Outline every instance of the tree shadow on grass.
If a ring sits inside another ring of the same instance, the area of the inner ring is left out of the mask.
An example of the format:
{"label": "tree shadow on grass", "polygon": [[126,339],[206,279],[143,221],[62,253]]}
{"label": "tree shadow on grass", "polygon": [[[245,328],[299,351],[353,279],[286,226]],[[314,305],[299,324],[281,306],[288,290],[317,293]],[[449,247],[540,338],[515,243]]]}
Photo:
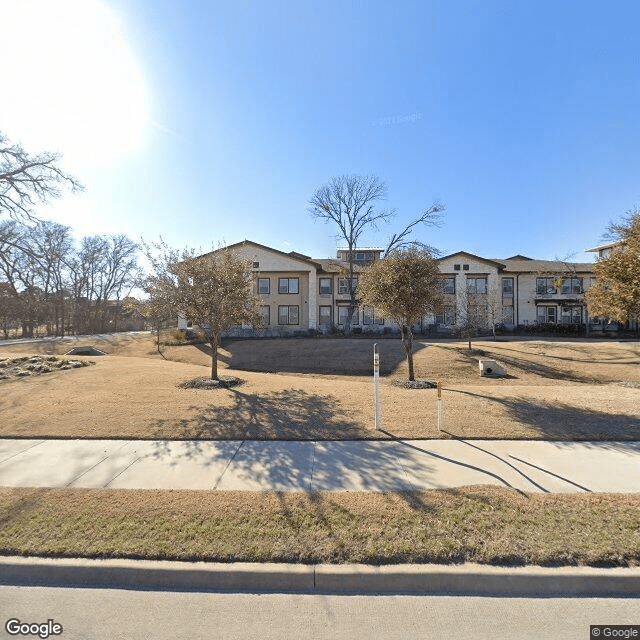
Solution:
{"label": "tree shadow on grass", "polygon": [[261,394],[249,394],[236,389],[229,389],[233,396],[233,404],[229,406],[212,405],[204,409],[191,407],[200,411],[193,418],[179,420],[161,419],[154,422],[157,437],[168,437],[176,439],[236,440],[240,439],[261,440],[346,440],[370,437],[371,431],[367,430],[362,417],[344,407],[337,397],[330,395],[315,395],[299,389],[291,389]]}
{"label": "tree shadow on grass", "polygon": [[509,419],[534,430],[541,439],[559,441],[565,440],[576,441],[640,441],[640,414],[635,416],[623,414],[597,411],[557,401],[549,402],[527,398],[502,398],[473,392],[450,389],[450,393],[458,393],[491,401],[505,408]]}
{"label": "tree shadow on grass", "polygon": [[[366,338],[283,338],[281,339],[243,340],[226,339],[221,346],[230,353],[230,357],[218,352],[218,358],[231,369],[272,373],[301,373],[325,375],[347,375],[364,376],[373,375],[373,344],[378,343],[380,362],[380,375],[392,374],[400,364],[406,360],[400,339]],[[196,348],[211,357],[211,348],[206,344],[195,344]],[[414,356],[429,345],[415,341],[414,346]]]}

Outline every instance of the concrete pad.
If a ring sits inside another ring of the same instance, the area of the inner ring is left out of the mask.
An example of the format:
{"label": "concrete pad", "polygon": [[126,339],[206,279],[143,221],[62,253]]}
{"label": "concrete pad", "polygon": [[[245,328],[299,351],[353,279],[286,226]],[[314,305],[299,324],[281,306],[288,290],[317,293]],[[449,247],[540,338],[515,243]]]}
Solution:
{"label": "concrete pad", "polygon": [[409,490],[414,488],[399,461],[399,445],[393,442],[375,441],[343,441],[341,442],[318,442],[316,446],[312,484],[312,491],[376,491]]}
{"label": "concrete pad", "polygon": [[63,487],[71,485],[77,479],[120,449],[127,446],[127,442],[103,440],[50,440],[25,450],[0,464],[0,485],[18,487]]}
{"label": "concrete pad", "polygon": [[241,441],[206,442],[202,441],[153,441],[137,444],[133,450],[139,457],[132,465],[128,467],[108,484],[108,488],[163,489],[179,489],[210,490],[214,488],[241,445]]}
{"label": "concrete pad", "polygon": [[290,441],[244,441],[215,488],[221,490],[276,491],[309,491],[310,487],[314,453],[314,442]]}
{"label": "concrete pad", "polygon": [[0,440],[0,465],[4,462],[18,454],[23,452],[46,441],[44,440],[28,440],[16,439],[14,440]]}

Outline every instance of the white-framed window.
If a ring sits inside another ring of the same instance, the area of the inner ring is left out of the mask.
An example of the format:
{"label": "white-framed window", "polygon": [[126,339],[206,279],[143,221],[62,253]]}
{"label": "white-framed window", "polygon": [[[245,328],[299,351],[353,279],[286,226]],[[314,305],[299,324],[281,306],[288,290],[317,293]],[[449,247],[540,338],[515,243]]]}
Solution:
{"label": "white-framed window", "polygon": [[332,293],[332,277],[320,277],[319,280],[319,295],[327,295]]}
{"label": "white-framed window", "polygon": [[564,324],[581,324],[583,315],[583,308],[581,305],[562,307],[561,318],[561,322]]}
{"label": "white-framed window", "polygon": [[319,307],[319,325],[331,325],[332,321],[332,307],[323,305]]}
{"label": "white-framed window", "polygon": [[265,295],[270,294],[270,280],[267,276],[267,278],[258,278],[258,294]]}
{"label": "white-framed window", "polygon": [[299,306],[295,305],[279,305],[278,308],[278,325],[299,325]]}
{"label": "white-framed window", "polygon": [[536,294],[541,295],[555,294],[557,291],[555,284],[555,279],[551,277],[537,277],[536,280]]}
{"label": "white-framed window", "polygon": [[[338,294],[350,294],[349,283],[349,278],[338,278]],[[356,276],[351,279],[351,287],[354,291],[357,287],[358,279]]]}
{"label": "white-framed window", "polygon": [[279,278],[278,285],[278,290],[279,294],[299,294],[299,278]]}
{"label": "white-framed window", "polygon": [[450,276],[452,277],[447,277],[443,278],[443,290],[445,294],[455,294],[456,290],[455,285],[456,280],[455,276]]}
{"label": "white-framed window", "polygon": [[260,326],[270,326],[270,305],[261,305],[259,311],[259,318]]}
{"label": "white-framed window", "polygon": [[513,297],[514,289],[514,277],[506,277],[502,279],[502,291],[503,297]]}
{"label": "white-framed window", "polygon": [[583,282],[582,278],[574,277],[566,278],[563,281],[561,290],[563,294],[579,294],[583,292],[582,286]]}
{"label": "white-framed window", "polygon": [[[349,307],[346,305],[339,305],[338,308],[338,325],[344,325],[347,319]],[[353,314],[351,324],[350,326],[359,325],[359,308],[355,308]]]}
{"label": "white-framed window", "polygon": [[473,294],[486,294],[487,290],[487,277],[467,277],[467,292]]}
{"label": "white-framed window", "polygon": [[557,323],[557,308],[554,304],[553,306],[547,305],[541,305],[537,307],[537,314],[536,318],[538,323]]}

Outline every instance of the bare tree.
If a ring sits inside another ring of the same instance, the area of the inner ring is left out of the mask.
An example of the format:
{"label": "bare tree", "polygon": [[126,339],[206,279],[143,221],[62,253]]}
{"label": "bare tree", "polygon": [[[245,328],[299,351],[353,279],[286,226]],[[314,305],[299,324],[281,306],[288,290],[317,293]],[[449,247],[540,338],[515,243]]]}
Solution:
{"label": "bare tree", "polygon": [[199,256],[192,250],[177,251],[169,248],[164,242],[160,242],[144,248],[152,267],[152,272],[145,281],[144,288],[149,297],[149,302],[161,315],[172,310],[175,318],[182,313],[204,332],[211,349],[211,379],[218,380],[218,348],[224,331],[236,325],[245,324],[257,325],[259,321],[259,298],[255,292],[252,262],[243,259],[232,251],[221,248]]}
{"label": "bare tree", "polygon": [[492,301],[490,300],[488,291],[480,291],[471,288],[471,286],[468,282],[466,287],[456,295],[456,324],[455,329],[457,334],[467,339],[468,345],[468,350],[472,350],[472,338],[476,336],[479,332],[488,330],[491,324],[494,319]]}
{"label": "bare tree", "polygon": [[52,199],[60,197],[62,187],[65,186],[73,192],[79,191],[84,188],[75,177],[64,172],[58,165],[60,154],[49,152],[44,152],[38,155],[31,155],[18,144],[11,144],[6,136],[0,131],[0,216],[7,215],[12,219],[34,221],[36,217],[34,208],[38,202],[46,203]]}
{"label": "bare tree", "polygon": [[[350,333],[353,315],[357,307],[357,292],[354,275],[355,271],[355,250],[363,233],[377,229],[380,223],[387,223],[395,217],[395,210],[378,209],[378,204],[387,198],[387,185],[375,176],[344,175],[333,178],[326,184],[316,190],[311,199],[309,211],[313,218],[336,225],[339,232],[336,236],[345,241],[348,249],[348,268],[343,275],[347,278],[350,300],[345,326],[345,333]],[[435,225],[439,223],[441,212],[445,209],[442,205],[435,203],[399,232],[392,236],[386,249],[386,253],[415,244],[431,249],[426,245],[409,241],[409,237],[415,227],[420,224]]]}
{"label": "bare tree", "polygon": [[442,283],[438,263],[429,250],[416,246],[402,249],[396,249],[389,253],[384,260],[373,263],[360,277],[359,290],[362,301],[381,311],[387,316],[393,319],[400,328],[402,341],[407,359],[409,381],[415,380],[413,358],[413,334],[412,327],[428,314],[435,313],[442,302]]}

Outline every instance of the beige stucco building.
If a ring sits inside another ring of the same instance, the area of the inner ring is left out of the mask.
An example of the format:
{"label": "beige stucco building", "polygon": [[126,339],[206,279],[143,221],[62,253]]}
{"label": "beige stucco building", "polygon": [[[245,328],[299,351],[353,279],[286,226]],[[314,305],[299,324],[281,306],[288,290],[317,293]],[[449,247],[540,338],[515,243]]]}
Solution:
{"label": "beige stucco building", "polygon": [[[503,259],[490,259],[461,251],[439,258],[445,293],[445,302],[439,314],[425,318],[417,329],[432,332],[445,332],[469,320],[470,308],[481,309],[488,326],[502,323],[508,330],[520,325],[545,324],[597,324],[598,320],[588,319],[584,294],[593,281],[593,263],[577,263],[537,260],[521,255]],[[248,240],[226,247],[252,262],[256,291],[260,297],[262,325],[257,331],[259,335],[284,335],[311,330],[329,332],[344,325],[349,302],[348,249],[338,249],[336,257],[315,259],[296,252],[284,252]],[[352,327],[365,332],[379,332],[398,328],[374,308],[361,306],[353,316]],[[357,286],[358,273],[374,261],[382,259],[383,248],[366,247],[355,250],[355,275],[353,286]],[[231,332],[242,333],[250,329],[239,327]],[[179,327],[186,327],[186,321],[180,318]]]}

